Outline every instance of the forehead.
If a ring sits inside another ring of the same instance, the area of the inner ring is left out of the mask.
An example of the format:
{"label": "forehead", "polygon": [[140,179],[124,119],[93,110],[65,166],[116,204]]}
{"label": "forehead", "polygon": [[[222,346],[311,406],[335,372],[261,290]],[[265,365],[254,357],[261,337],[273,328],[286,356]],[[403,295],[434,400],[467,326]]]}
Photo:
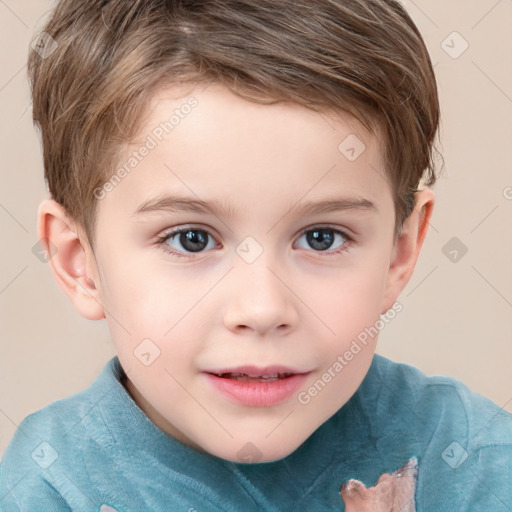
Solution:
{"label": "forehead", "polygon": [[118,162],[117,170],[125,168],[124,177],[109,196],[109,201],[121,197],[130,202],[134,211],[154,193],[187,193],[203,200],[220,199],[236,208],[257,207],[270,202],[294,202],[303,197],[312,201],[316,195],[335,194],[342,191],[376,202],[381,200],[384,192],[390,193],[385,173],[379,136],[371,134],[355,119],[338,114],[317,112],[291,102],[263,104],[250,101],[235,95],[221,85],[213,83],[207,86],[169,87],[158,91],[152,98],[134,143],[126,147]]}
{"label": "forehead", "polygon": [[194,131],[195,139],[204,136],[211,140],[216,137],[230,137],[232,141],[244,139],[245,147],[251,140],[254,144],[265,143],[268,149],[286,142],[292,147],[302,147],[301,143],[309,139],[314,143],[324,138],[326,134],[349,135],[356,135],[368,145],[378,144],[379,134],[373,135],[354,117],[340,112],[314,110],[290,101],[277,101],[266,98],[260,103],[246,99],[234,94],[221,84],[211,83],[192,87],[176,86],[161,88],[151,98],[139,131],[139,141],[149,134],[160,141],[164,138],[169,139],[171,134],[175,136],[189,128]]}

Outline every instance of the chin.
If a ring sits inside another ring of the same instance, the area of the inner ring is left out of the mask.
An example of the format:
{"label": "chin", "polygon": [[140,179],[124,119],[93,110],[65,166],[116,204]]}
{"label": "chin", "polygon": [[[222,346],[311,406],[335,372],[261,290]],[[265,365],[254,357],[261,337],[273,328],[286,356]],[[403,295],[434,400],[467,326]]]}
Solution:
{"label": "chin", "polygon": [[248,437],[244,440],[242,439],[234,439],[224,446],[217,444],[211,447],[203,446],[204,451],[214,456],[236,463],[260,463],[273,462],[284,458],[289,455],[299,447],[302,442],[293,443],[289,442],[284,444],[282,439],[276,437],[275,441],[271,442],[267,439],[256,438],[253,442]]}

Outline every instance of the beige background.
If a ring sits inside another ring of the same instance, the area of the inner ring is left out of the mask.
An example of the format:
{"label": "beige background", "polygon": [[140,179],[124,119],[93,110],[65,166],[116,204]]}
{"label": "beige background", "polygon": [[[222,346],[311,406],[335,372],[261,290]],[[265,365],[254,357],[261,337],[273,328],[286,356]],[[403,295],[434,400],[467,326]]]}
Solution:
{"label": "beige background", "polygon": [[[435,65],[442,105],[441,151],[445,159],[445,171],[435,187],[437,201],[430,231],[413,277],[400,299],[405,309],[381,332],[378,352],[389,357],[415,365],[427,373],[451,375],[465,382],[468,386],[512,412],[512,59],[512,1],[506,0],[409,0],[403,2],[424,36]],[[0,0],[0,130],[1,158],[0,218],[2,238],[0,265],[0,298],[1,332],[0,455],[4,450],[16,427],[26,415],[55,400],[87,387],[114,352],[105,323],[88,321],[78,315],[52,279],[49,267],[36,258],[31,250],[36,242],[36,211],[39,203],[46,195],[38,134],[33,130],[25,64],[28,45],[36,27],[41,27],[41,18],[54,3],[46,0]],[[443,252],[443,248],[453,236],[468,248],[466,254],[453,263]],[[453,59],[467,41],[468,50]]]}

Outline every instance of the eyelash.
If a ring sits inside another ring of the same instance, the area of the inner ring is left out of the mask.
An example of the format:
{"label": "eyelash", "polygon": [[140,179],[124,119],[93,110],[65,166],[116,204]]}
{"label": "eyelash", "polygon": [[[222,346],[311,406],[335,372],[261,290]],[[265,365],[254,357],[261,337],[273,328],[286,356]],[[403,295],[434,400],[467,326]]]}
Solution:
{"label": "eyelash", "polygon": [[[171,230],[165,233],[160,237],[157,238],[156,245],[162,248],[167,253],[180,258],[190,258],[193,256],[186,256],[182,253],[175,251],[168,246],[167,241],[176,235],[190,231],[200,231],[206,233],[208,237],[214,238],[212,234],[207,230],[199,227],[190,226],[187,226]],[[307,228],[302,231],[299,236],[299,239],[307,233],[313,231],[320,231],[324,230],[331,231],[336,235],[337,234],[341,235],[345,241],[341,247],[333,251],[311,251],[319,254],[323,257],[327,257],[340,254],[348,251],[354,241],[347,233],[329,226],[324,226],[320,225]],[[199,251],[196,253],[186,253],[191,255],[200,254],[206,251]]]}

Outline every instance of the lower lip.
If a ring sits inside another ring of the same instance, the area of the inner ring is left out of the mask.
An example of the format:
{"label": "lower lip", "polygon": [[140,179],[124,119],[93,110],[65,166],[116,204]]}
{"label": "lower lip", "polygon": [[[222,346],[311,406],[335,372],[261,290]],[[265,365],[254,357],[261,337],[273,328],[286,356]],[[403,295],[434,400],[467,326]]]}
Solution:
{"label": "lower lip", "polygon": [[226,378],[222,378],[212,374],[207,373],[205,374],[214,387],[224,395],[238,403],[249,406],[258,407],[267,407],[276,405],[284,401],[294,394],[305,380],[308,374],[297,374],[290,377],[268,382],[260,382],[256,381],[250,382]]}

